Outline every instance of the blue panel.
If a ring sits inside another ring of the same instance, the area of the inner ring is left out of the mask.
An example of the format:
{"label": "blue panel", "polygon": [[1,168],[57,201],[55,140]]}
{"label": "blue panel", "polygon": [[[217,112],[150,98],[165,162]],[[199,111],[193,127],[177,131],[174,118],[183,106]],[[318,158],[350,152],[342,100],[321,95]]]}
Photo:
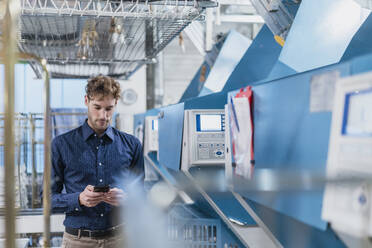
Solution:
{"label": "blue panel", "polygon": [[[254,105],[254,118],[255,132],[254,136],[256,169],[267,168],[282,170],[312,170],[318,172],[325,172],[330,130],[331,116],[330,112],[309,113],[310,91],[310,80],[312,75],[335,69],[339,70],[342,77],[350,74],[349,63],[327,67],[259,85],[253,87],[255,104]],[[298,220],[321,229],[326,229],[326,223],[321,219],[322,191],[305,193],[287,193],[271,195],[267,194],[254,195],[250,194],[244,194],[248,197],[264,205]]]}
{"label": "blue panel", "polygon": [[[179,102],[183,102],[187,99],[193,98],[198,96],[200,93],[209,75],[211,68],[214,64],[223,45],[225,40],[226,40],[226,36],[225,38],[220,39],[213,47],[211,51],[206,53],[205,60],[199,69],[189,85],[183,94]],[[205,70],[203,77],[204,77],[204,81],[200,81],[202,74],[203,69],[204,70]],[[207,93],[202,95],[210,94],[212,92],[206,92]]]}
{"label": "blue panel", "polygon": [[201,91],[204,85],[205,81],[200,81],[201,72],[205,67],[205,75],[204,73],[205,79],[208,77],[210,70],[210,69],[209,65],[205,62],[204,62],[197,72],[196,74],[187,88],[183,94],[179,102],[183,102],[187,99],[194,98],[192,97],[197,97]]}
{"label": "blue panel", "polygon": [[150,109],[152,110],[148,110],[146,113],[146,116],[157,116],[160,111],[159,109]]}
{"label": "blue panel", "polygon": [[216,204],[227,217],[230,218],[237,220],[245,224],[246,225],[256,225],[256,223],[253,219],[236,199],[232,194],[231,192],[226,192],[222,193],[208,193],[209,195],[213,200]]}
{"label": "blue panel", "polygon": [[372,15],[370,14],[366,20],[355,35],[354,36],[346,50],[341,60],[342,61],[348,60],[354,57],[370,53],[372,53],[372,45],[371,47],[372,39],[372,35],[371,37],[372,29]]}
{"label": "blue panel", "polygon": [[372,54],[370,54],[356,58],[351,61],[351,74],[353,75],[361,73],[364,73],[372,70]]}
{"label": "blue panel", "polygon": [[179,103],[179,104],[168,106],[161,109],[164,113],[163,118],[159,119],[159,129],[158,133],[159,137],[159,163],[163,166],[177,171],[180,170],[181,149],[182,141],[183,129],[184,107],[184,103]]}
{"label": "blue panel", "polygon": [[224,105],[226,104],[227,96],[227,92],[219,92],[221,93],[216,93],[208,96],[200,97],[185,101],[185,109],[224,109]]}
{"label": "blue panel", "polygon": [[288,35],[280,57],[280,61],[297,71],[302,72],[339,62],[343,55],[351,40],[363,23],[370,11],[361,8],[359,4],[352,0],[324,0],[320,1],[308,0],[302,0],[301,4]]}
{"label": "blue panel", "polygon": [[211,92],[219,92],[224,89],[226,83],[228,79],[251,44],[250,40],[236,31],[230,31],[215,62],[205,83],[203,89],[207,87],[208,91],[202,90],[198,96],[203,96]]}
{"label": "blue panel", "polygon": [[166,179],[169,182],[174,186],[178,186],[177,185],[176,179],[173,176],[167,169],[161,165],[157,159],[157,155],[156,152],[149,152],[148,155],[149,157],[155,165],[159,169],[162,174]]}
{"label": "blue panel", "polygon": [[308,248],[328,247],[337,248],[346,248],[346,247],[333,231],[328,227],[323,231],[304,224],[295,220],[295,219],[289,217],[272,211],[272,210],[266,207],[248,200],[247,201],[248,205],[250,205],[256,213],[259,216],[282,245],[287,248],[299,248],[297,247]]}
{"label": "blue panel", "polygon": [[256,37],[231,75],[227,81],[225,86],[223,90],[226,91],[237,89],[252,83],[263,79],[267,77],[278,59],[281,50],[281,46],[274,41],[273,35],[269,29],[265,24],[259,33]]}
{"label": "blue panel", "polygon": [[141,125],[144,125],[145,119],[146,114],[144,113],[140,114],[138,114],[134,115],[134,120],[133,124],[134,130],[137,126]]}
{"label": "blue panel", "polygon": [[292,16],[295,16],[298,10],[298,8],[300,4],[296,3],[299,1],[293,0],[282,0],[282,2],[285,6],[289,12]]}
{"label": "blue panel", "polygon": [[268,80],[266,81],[282,78],[288,76],[293,75],[297,73],[296,71],[280,61],[281,60],[278,60],[274,67],[270,73],[270,75],[264,80]]}

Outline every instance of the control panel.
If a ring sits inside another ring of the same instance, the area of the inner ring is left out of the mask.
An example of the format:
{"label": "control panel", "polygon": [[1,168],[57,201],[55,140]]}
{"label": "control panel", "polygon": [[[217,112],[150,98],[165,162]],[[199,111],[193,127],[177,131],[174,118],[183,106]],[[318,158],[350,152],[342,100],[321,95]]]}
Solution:
{"label": "control panel", "polygon": [[183,147],[182,158],[182,167],[188,168],[195,165],[224,164],[225,160],[225,117],[224,110],[187,110],[186,109],[184,119]]}
{"label": "control panel", "polygon": [[368,237],[372,236],[372,207],[371,202],[372,198],[371,183],[372,172],[371,168],[372,164],[372,73],[368,73],[339,80],[336,85],[331,131],[329,146],[327,166],[327,175],[333,182],[327,184],[324,196],[322,215],[323,219],[330,222],[334,229],[352,236],[364,237]]}
{"label": "control panel", "polygon": [[145,119],[145,149],[147,152],[154,151],[158,151],[158,117],[156,116],[147,116]]}

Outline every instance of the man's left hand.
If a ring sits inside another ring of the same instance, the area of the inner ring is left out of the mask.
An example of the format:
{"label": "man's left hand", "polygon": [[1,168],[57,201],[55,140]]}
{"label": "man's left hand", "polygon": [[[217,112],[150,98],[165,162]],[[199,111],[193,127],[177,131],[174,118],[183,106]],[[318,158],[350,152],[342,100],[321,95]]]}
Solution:
{"label": "man's left hand", "polygon": [[103,201],[109,204],[116,206],[120,206],[122,202],[125,197],[125,195],[124,191],[118,188],[112,188],[108,191],[110,192],[105,193]]}

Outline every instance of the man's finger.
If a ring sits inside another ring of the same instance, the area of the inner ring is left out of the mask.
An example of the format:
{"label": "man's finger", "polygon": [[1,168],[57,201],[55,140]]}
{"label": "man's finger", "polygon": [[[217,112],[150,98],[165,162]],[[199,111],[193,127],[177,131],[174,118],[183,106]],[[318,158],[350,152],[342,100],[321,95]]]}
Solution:
{"label": "man's finger", "polygon": [[87,185],[86,189],[93,192],[94,190],[94,186],[90,185]]}

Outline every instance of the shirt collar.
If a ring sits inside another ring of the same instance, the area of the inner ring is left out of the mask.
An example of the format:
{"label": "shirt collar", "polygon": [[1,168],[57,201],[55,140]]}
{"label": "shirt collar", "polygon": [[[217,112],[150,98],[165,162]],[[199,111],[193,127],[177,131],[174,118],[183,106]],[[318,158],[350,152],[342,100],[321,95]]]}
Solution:
{"label": "shirt collar", "polygon": [[[95,134],[94,130],[89,126],[86,119],[83,125],[82,126],[82,131],[83,137],[85,141],[94,134]],[[112,140],[114,140],[114,135],[113,130],[111,126],[109,126],[104,133],[103,136],[107,136]]]}

